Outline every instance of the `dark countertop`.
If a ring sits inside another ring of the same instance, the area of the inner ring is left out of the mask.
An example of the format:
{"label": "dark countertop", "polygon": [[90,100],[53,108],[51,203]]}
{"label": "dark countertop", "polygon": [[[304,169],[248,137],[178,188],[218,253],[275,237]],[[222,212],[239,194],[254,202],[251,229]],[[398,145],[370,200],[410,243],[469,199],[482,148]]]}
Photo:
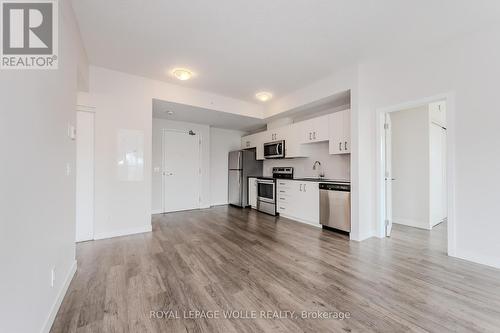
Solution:
{"label": "dark countertop", "polygon": [[[282,179],[278,178],[275,180],[283,180],[304,181],[314,182],[331,183],[345,183],[350,184],[350,180],[338,179],[330,179],[322,178],[324,179],[308,177],[303,177],[305,178]],[[254,178],[270,180],[276,179],[271,177],[257,176],[248,176],[248,178]]]}
{"label": "dark countertop", "polygon": [[349,180],[337,179],[315,178],[311,178],[307,177],[305,178],[295,178],[292,180],[301,181],[319,182],[332,183],[332,182],[339,183],[349,183],[350,185],[350,181]]}

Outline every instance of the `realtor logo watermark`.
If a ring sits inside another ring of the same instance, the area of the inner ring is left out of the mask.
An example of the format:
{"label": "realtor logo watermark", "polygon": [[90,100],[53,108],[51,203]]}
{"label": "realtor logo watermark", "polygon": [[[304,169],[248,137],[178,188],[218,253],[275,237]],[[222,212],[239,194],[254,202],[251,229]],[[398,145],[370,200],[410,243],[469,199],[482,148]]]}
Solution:
{"label": "realtor logo watermark", "polygon": [[1,34],[2,38],[0,56],[0,69],[58,69],[58,5],[57,0],[36,0],[26,1],[0,0],[1,10],[0,16],[1,22]]}

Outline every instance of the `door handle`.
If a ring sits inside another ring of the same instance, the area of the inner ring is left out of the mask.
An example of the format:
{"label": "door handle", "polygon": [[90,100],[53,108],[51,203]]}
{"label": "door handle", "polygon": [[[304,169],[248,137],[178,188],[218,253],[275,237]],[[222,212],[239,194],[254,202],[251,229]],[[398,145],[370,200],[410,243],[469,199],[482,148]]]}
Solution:
{"label": "door handle", "polygon": [[339,150],[342,151],[342,142],[339,142]]}
{"label": "door handle", "polygon": [[306,191],[306,185],[305,183],[303,187],[304,191],[305,193]]}
{"label": "door handle", "polygon": [[313,139],[316,139],[316,132],[313,132]]}
{"label": "door handle", "polygon": [[299,189],[299,191],[302,191],[302,184],[300,184]]}
{"label": "door handle", "polygon": [[309,132],[309,140],[312,140],[312,134],[313,133]]}
{"label": "door handle", "polygon": [[346,140],[344,146],[345,150],[347,150],[347,142]]}

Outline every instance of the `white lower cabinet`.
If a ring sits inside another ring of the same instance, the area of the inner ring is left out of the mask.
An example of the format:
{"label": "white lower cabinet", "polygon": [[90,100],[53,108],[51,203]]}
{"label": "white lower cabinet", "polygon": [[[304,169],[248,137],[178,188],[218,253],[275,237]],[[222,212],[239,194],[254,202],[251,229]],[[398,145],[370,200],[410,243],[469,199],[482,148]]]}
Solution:
{"label": "white lower cabinet", "polygon": [[319,227],[319,183],[315,182],[308,182],[292,180],[278,180],[277,185],[277,209],[280,215],[297,221],[317,226]]}
{"label": "white lower cabinet", "polygon": [[257,178],[250,177],[249,179],[248,177],[248,205],[249,205],[254,209],[258,208],[257,207]]}

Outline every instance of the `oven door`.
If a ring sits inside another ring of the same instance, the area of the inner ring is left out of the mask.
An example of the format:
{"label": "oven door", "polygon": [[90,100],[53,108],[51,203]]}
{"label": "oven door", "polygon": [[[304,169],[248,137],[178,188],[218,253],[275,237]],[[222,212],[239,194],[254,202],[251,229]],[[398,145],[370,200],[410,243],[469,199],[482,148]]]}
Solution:
{"label": "oven door", "polygon": [[275,182],[272,180],[259,180],[258,178],[257,183],[257,194],[258,200],[270,203],[275,203]]}
{"label": "oven door", "polygon": [[266,159],[279,158],[284,158],[285,156],[285,146],[284,148],[285,143],[284,140],[282,141],[266,143],[264,145],[264,156]]}

